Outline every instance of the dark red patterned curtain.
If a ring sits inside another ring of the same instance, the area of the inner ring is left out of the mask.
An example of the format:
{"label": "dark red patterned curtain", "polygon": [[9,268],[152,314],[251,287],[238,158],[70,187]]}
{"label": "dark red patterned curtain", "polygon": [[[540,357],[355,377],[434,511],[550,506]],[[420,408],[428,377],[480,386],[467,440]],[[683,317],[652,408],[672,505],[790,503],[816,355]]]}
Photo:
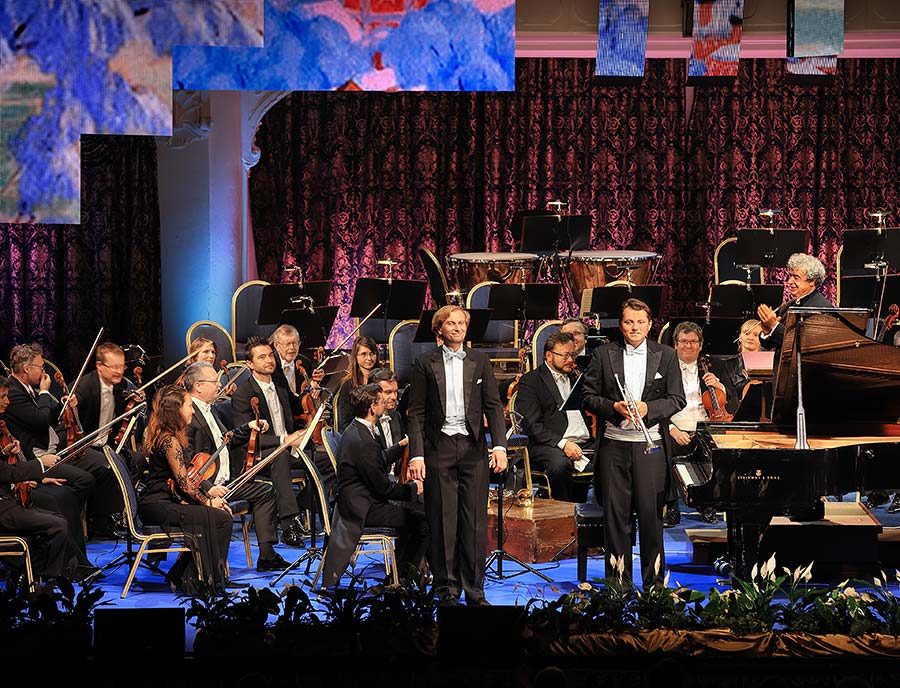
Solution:
{"label": "dark red patterned curtain", "polygon": [[356,277],[377,275],[375,260],[388,254],[401,260],[395,275],[425,279],[416,251],[419,246],[430,247],[440,259],[458,251],[513,250],[514,241],[509,229],[514,212],[523,208],[543,208],[555,198],[570,201],[570,211],[593,215],[593,247],[656,250],[665,256],[659,275],[666,281],[686,270],[679,248],[683,224],[684,62],[649,61],[646,79],[637,87],[601,87],[593,76],[593,60],[518,59],[516,93],[471,93],[295,93],[268,113],[256,138],[263,157],[250,173],[252,219],[260,278],[281,282],[283,266],[298,263],[308,278],[334,278],[333,303],[343,305],[341,316],[346,317]]}
{"label": "dark red patterned curtain", "polygon": [[513,250],[510,222],[517,209],[541,207],[554,198],[570,201],[571,211],[593,215],[593,248],[653,250],[664,256],[657,279],[671,286],[670,314],[695,312],[693,302],[706,299],[715,245],[741,227],[758,226],[758,210],[768,206],[785,210],[783,225],[810,228],[814,249],[830,272],[826,291],[833,297],[835,256],[844,227],[872,226],[864,211],[881,206],[898,212],[900,197],[900,60],[839,60],[837,80],[825,87],[787,86],[783,60],[743,60],[734,85],[695,89],[691,120],[685,124],[684,60],[648,60],[646,76],[638,87],[601,86],[593,74],[594,60],[517,59],[517,91],[509,94],[455,94],[295,93],[267,114],[256,139],[263,157],[250,176],[252,218],[260,277],[280,282],[284,265],[301,264],[307,277],[335,279],[334,304],[349,304],[356,277],[377,275],[375,260],[387,254],[401,259],[398,276],[425,278],[415,250],[422,244],[442,258],[459,251]]}
{"label": "dark red patterned curtain", "polygon": [[[708,279],[712,272],[712,255],[719,240],[736,234],[737,228],[761,226],[757,212],[764,207],[784,210],[778,226],[810,229],[812,252],[822,260],[828,271],[825,294],[835,298],[835,265],[843,229],[874,226],[866,211],[884,207],[896,213],[900,203],[900,60],[839,60],[837,77],[828,86],[801,86],[785,84],[783,60],[741,60],[738,78],[732,86],[697,89],[689,125],[687,233],[697,266]],[[697,284],[697,297],[701,296],[705,283]]]}
{"label": "dark red patterned curtain", "polygon": [[150,137],[83,136],[81,142],[82,186],[81,225],[0,224],[0,354],[6,362],[12,345],[34,341],[43,345],[46,357],[61,367],[68,381],[78,370],[100,326],[105,326],[106,338],[122,344],[139,343],[150,353],[161,350],[160,238],[155,143]]}

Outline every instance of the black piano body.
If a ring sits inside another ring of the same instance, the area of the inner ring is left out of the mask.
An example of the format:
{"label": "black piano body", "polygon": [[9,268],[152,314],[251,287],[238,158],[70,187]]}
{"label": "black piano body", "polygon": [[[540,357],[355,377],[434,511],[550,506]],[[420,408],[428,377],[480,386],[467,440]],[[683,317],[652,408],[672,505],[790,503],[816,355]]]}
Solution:
{"label": "black piano body", "polygon": [[698,425],[696,449],[692,456],[675,459],[674,470],[689,506],[712,506],[726,512],[728,546],[726,560],[720,570],[747,579],[759,555],[759,542],[773,516],[784,515],[796,520],[816,520],[824,516],[823,496],[900,487],[900,350],[865,337],[866,311],[858,309],[790,309],[785,320],[786,330],[775,387],[773,423],[702,423]]}

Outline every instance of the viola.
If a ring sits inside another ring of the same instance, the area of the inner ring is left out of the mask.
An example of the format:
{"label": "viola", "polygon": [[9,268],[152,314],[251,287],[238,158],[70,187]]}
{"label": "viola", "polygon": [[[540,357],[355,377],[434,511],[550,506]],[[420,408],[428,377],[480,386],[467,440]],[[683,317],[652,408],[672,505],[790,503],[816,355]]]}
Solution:
{"label": "viola", "polygon": [[[306,429],[316,415],[321,404],[320,395],[321,387],[311,387],[313,383],[307,375],[299,359],[295,363],[295,370],[303,379],[303,386],[307,389],[300,395],[300,403],[302,412],[294,418],[297,429]],[[317,422],[313,430],[312,441],[320,446],[323,442],[322,435],[325,424],[324,418],[320,415],[321,420]],[[318,347],[314,354],[314,360],[320,364],[324,357],[324,347]]]}
{"label": "viola", "polygon": [[[0,449],[6,457],[9,465],[14,465],[21,461],[25,460],[21,451],[15,452],[11,451],[16,441],[11,435],[6,425],[5,421],[0,420]],[[13,494],[16,502],[22,507],[27,508],[32,507],[32,500],[31,491],[33,488],[33,483],[29,481],[22,481],[13,484]]]}
{"label": "viola", "polygon": [[230,440],[233,435],[233,431],[228,431],[223,436],[221,443],[212,454],[204,452],[199,452],[193,456],[189,464],[187,476],[189,484],[195,489],[199,489],[202,483],[207,480],[212,480],[218,472],[218,457],[227,446]]}
{"label": "viola", "polygon": [[[244,465],[244,472],[249,471],[252,467],[256,459],[259,429],[252,429],[249,437]],[[256,424],[256,428],[260,428],[259,405],[259,398],[254,396],[250,400],[250,404],[253,411]]]}
{"label": "viola", "polygon": [[704,390],[702,394],[702,403],[708,414],[711,419],[717,421],[730,421],[734,416],[725,410],[726,404],[726,395],[724,391],[707,384],[702,378],[710,371],[710,364],[708,356],[703,356],[698,361],[698,365],[700,373],[700,382]]}

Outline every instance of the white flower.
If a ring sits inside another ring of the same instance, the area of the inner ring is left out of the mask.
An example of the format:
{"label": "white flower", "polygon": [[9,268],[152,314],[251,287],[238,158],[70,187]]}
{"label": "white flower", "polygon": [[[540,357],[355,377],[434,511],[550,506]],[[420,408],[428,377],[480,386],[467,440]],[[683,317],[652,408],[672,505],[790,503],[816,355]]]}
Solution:
{"label": "white flower", "polygon": [[659,574],[661,563],[661,554],[658,554],[655,561],[654,566],[654,574],[657,575]]}
{"label": "white flower", "polygon": [[844,596],[850,598],[858,598],[859,596],[856,590],[852,587],[847,587],[843,592]]}
{"label": "white flower", "polygon": [[592,586],[590,583],[586,582],[582,582],[578,584],[578,589],[584,591],[588,591],[592,590]]}

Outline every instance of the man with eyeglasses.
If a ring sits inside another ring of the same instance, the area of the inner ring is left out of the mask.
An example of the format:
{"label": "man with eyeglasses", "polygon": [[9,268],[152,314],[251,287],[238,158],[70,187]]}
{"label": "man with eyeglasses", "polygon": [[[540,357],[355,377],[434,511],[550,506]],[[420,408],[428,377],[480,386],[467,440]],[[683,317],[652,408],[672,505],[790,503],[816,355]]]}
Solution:
{"label": "man with eyeglasses", "polygon": [[324,376],[324,370],[315,371],[311,360],[306,356],[300,353],[300,338],[298,330],[290,324],[282,324],[270,336],[269,341],[276,353],[276,365],[272,376],[276,385],[287,388],[290,392],[289,397],[293,414],[298,417],[302,412],[300,398],[305,391],[318,388]]}
{"label": "man with eyeglasses", "polygon": [[[214,404],[221,387],[215,368],[207,362],[195,362],[188,367],[184,374],[183,385],[191,396],[195,411],[187,430],[187,455],[190,459],[200,453],[213,455],[226,439],[228,431]],[[231,501],[246,500],[250,503],[259,550],[256,568],[258,572],[282,570],[289,565],[274,549],[277,539],[275,527],[276,494],[272,485],[263,481],[253,480],[243,485],[230,497]],[[259,427],[254,420],[235,429],[216,460],[215,473],[200,486],[211,498],[226,497],[228,483],[239,476],[243,468],[242,454],[238,451],[239,447],[246,444],[252,429],[268,429],[268,423],[261,418]]]}
{"label": "man with eyeglasses", "polygon": [[544,346],[544,364],[522,376],[519,381],[514,411],[522,417],[522,432],[528,436],[528,449],[531,467],[544,472],[549,480],[552,498],[562,501],[585,502],[590,482],[574,480],[573,474],[593,471],[593,464],[585,454],[585,450],[592,442],[589,420],[580,409],[580,399],[574,401],[580,410],[560,410],[563,402],[567,400],[575,382],[576,339],[571,333],[557,332],[548,337]]}
{"label": "man with eyeglasses", "polygon": [[[35,344],[25,344],[13,347],[10,357],[11,376],[9,391],[9,405],[2,415],[14,437],[19,440],[24,456],[28,459],[39,458],[47,454],[56,454],[65,447],[66,437],[59,421],[64,402],[55,398],[50,392],[51,378],[45,370],[41,347]],[[54,477],[65,479],[86,505],[90,537],[115,539],[118,535],[115,515],[121,513],[123,506],[121,492],[104,455],[94,448],[88,447],[81,454],[53,471]],[[69,404],[81,411],[77,392]]]}
{"label": "man with eyeglasses", "polygon": [[[124,377],[126,368],[124,351],[116,343],[106,342],[98,345],[95,356],[95,369],[85,374],[75,392],[78,402],[78,410],[85,435],[110,422],[124,412],[128,393],[137,388]],[[114,441],[119,429],[118,425],[96,437],[91,446],[102,451],[103,446]]]}
{"label": "man with eyeglasses", "polygon": [[[702,329],[696,323],[688,321],[680,323],[674,328],[673,341],[685,392],[686,406],[669,419],[667,431],[663,436],[670,459],[691,454],[694,449],[694,438],[698,421],[709,421],[709,416],[702,402],[702,395],[707,385],[726,393],[726,411],[733,413],[739,404],[740,397],[736,390],[722,381],[729,379],[722,372],[720,364],[714,360],[709,361],[711,370],[700,376],[699,359],[703,344]],[[679,524],[681,517],[674,475],[670,474],[663,525],[668,528]],[[701,516],[705,523],[714,524],[719,520],[714,507],[701,508]]]}

